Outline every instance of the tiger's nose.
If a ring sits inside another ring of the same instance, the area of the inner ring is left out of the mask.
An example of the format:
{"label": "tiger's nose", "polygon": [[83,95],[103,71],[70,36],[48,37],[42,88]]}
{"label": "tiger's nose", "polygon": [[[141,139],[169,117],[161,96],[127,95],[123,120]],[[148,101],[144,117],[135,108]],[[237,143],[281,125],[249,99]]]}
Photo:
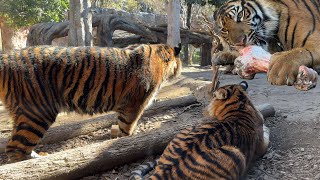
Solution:
{"label": "tiger's nose", "polygon": [[237,40],[237,43],[234,45],[241,46],[245,46],[247,42],[247,36],[245,35],[241,35],[243,36],[239,36]]}

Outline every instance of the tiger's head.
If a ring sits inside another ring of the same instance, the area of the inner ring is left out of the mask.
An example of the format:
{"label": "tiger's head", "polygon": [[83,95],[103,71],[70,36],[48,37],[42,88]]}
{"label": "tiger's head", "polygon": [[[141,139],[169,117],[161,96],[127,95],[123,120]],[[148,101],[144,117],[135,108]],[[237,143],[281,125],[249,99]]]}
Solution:
{"label": "tiger's head", "polygon": [[257,45],[261,46],[268,51],[268,43],[269,39],[274,38],[276,32],[278,27],[278,14],[277,9],[273,7],[271,3],[265,0],[230,0],[223,5],[214,13],[214,17],[220,38],[222,39],[222,43],[226,43],[231,49],[236,49],[240,47],[244,47],[250,45]]}
{"label": "tiger's head", "polygon": [[[166,80],[170,80],[175,77],[179,76],[181,74],[182,64],[179,55],[181,48],[181,44],[178,45],[178,47],[171,47],[165,44],[142,44],[138,45],[132,45],[125,48],[129,53],[135,61],[142,61],[136,63],[144,67],[141,68],[142,73],[140,74],[145,77],[143,78],[148,81],[154,80],[158,81],[159,80],[165,81]],[[149,74],[147,77],[145,74],[147,71]]]}
{"label": "tiger's head", "polygon": [[246,91],[248,87],[247,81],[243,81],[239,84],[228,85],[218,88],[213,94],[213,98],[208,106],[205,111],[205,115],[211,118],[221,121],[225,120],[229,115],[232,115],[230,113],[236,112],[240,110],[244,110],[244,109],[247,105],[252,106],[252,104],[248,96]]}
{"label": "tiger's head", "polygon": [[155,52],[155,57],[161,59],[162,63],[164,67],[163,67],[165,75],[163,77],[169,80],[173,79],[175,77],[179,76],[181,73],[182,68],[182,64],[180,59],[179,56],[181,49],[181,45],[180,43],[177,47],[173,47],[173,48],[167,45],[161,44],[163,45],[156,45]]}

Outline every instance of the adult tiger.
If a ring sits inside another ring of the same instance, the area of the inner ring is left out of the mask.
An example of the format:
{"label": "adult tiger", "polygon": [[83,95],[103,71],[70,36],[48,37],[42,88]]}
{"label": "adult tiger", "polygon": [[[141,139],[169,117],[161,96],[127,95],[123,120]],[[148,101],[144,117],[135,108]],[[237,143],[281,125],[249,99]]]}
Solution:
{"label": "adult tiger", "polygon": [[181,63],[178,57],[181,48],[172,48],[164,44],[142,45],[127,49],[92,47],[56,47],[46,46],[30,47],[0,55],[0,99],[10,113],[14,120],[14,126],[11,137],[6,148],[6,152],[11,161],[26,159],[38,155],[32,151],[55,120],[59,111],[74,111],[81,114],[90,114],[114,111],[118,113],[118,122],[122,135],[131,135],[140,117],[155,96],[163,82],[180,74],[181,68]]}
{"label": "adult tiger", "polygon": [[243,82],[238,85],[227,85],[220,88],[215,91],[213,99],[207,108],[206,113],[213,122],[203,124],[183,130],[175,136],[166,148],[157,163],[149,163],[140,167],[131,174],[130,180],[141,179],[144,174],[157,164],[154,173],[147,179],[186,179],[190,180],[209,179],[239,179],[244,176],[251,163],[266,152],[269,142],[269,129],[263,125],[264,120],[260,112],[255,108],[246,92],[248,86],[246,82]]}
{"label": "adult tiger", "polygon": [[320,1],[312,0],[229,0],[215,12],[215,18],[220,30],[220,35],[222,44],[225,50],[216,55],[216,64],[230,64],[239,54],[233,50],[240,47],[254,44],[259,45],[272,52],[282,51],[272,55],[268,73],[268,80],[274,85],[292,85],[296,80],[298,72],[299,66],[304,65],[315,69],[320,70],[320,50],[319,46],[320,36]]}

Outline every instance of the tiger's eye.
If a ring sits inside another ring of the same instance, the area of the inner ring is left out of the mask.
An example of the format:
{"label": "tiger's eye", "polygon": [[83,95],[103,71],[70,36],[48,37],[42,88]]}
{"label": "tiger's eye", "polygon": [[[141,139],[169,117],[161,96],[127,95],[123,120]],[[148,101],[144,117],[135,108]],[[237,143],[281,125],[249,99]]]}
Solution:
{"label": "tiger's eye", "polygon": [[246,8],[244,11],[244,15],[247,19],[250,15],[250,14],[248,10]]}

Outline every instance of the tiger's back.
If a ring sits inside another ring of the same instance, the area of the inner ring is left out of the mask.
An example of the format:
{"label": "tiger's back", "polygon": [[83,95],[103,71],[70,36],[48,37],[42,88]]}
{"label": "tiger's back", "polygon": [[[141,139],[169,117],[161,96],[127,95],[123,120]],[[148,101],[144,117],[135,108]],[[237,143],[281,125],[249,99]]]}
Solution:
{"label": "tiger's back", "polygon": [[241,85],[229,85],[219,88],[215,93],[215,97],[207,108],[207,115],[212,118],[213,122],[203,124],[182,131],[174,137],[162,154],[160,158],[153,174],[149,179],[240,179],[245,173],[249,165],[257,158],[265,153],[269,142],[264,139],[263,124],[263,118],[260,113],[252,104],[246,93]]}
{"label": "tiger's back", "polygon": [[32,150],[37,144],[54,121],[58,113],[63,110],[70,111],[75,111],[82,114],[90,114],[114,111],[118,112],[118,124],[123,135],[130,135],[144,110],[160,88],[163,81],[175,77],[180,74],[181,63],[176,53],[180,50],[161,45],[140,45],[133,49],[89,47],[53,47],[47,46],[31,47],[20,50],[13,51],[9,54],[3,54],[0,63],[0,99],[14,118],[14,128],[12,137],[7,146],[7,154],[14,159],[20,159],[30,154]]}

